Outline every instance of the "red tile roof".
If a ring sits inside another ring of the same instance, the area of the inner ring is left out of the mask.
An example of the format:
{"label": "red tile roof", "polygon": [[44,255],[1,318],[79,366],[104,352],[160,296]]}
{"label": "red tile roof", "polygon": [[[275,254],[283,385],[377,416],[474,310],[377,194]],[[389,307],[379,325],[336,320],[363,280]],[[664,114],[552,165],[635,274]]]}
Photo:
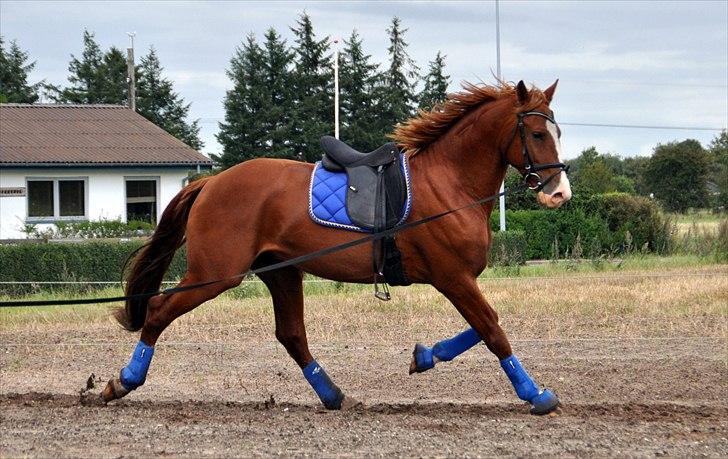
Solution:
{"label": "red tile roof", "polygon": [[0,104],[0,166],[24,166],[55,165],[74,166],[78,165],[131,166],[165,166],[212,165],[211,160],[174,137],[129,108],[115,105],[100,105]]}

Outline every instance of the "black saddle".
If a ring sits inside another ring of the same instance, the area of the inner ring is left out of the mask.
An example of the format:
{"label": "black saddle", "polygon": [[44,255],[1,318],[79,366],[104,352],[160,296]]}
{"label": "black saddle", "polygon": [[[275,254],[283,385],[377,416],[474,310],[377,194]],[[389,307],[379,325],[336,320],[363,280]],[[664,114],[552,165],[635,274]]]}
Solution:
{"label": "black saddle", "polygon": [[371,152],[367,153],[361,152],[351,147],[342,141],[330,136],[323,136],[321,139],[321,145],[325,153],[322,161],[325,169],[332,171],[342,171],[346,168],[361,166],[377,167],[381,165],[389,165],[400,155],[396,144],[392,142],[385,144]]}
{"label": "black saddle", "polygon": [[353,223],[364,229],[372,231],[381,231],[395,226],[402,218],[407,197],[406,179],[402,170],[400,152],[394,143],[388,143],[369,153],[359,152],[336,138],[329,136],[323,136],[320,141],[325,154],[322,159],[322,164],[325,169],[334,172],[346,171],[348,178],[348,186],[346,198],[347,211]]}
{"label": "black saddle", "polygon": [[[392,228],[401,222],[406,211],[407,195],[407,179],[403,170],[401,155],[395,143],[388,143],[368,153],[359,152],[336,138],[324,135],[321,139],[321,145],[324,151],[322,162],[324,168],[333,172],[346,171],[348,182],[348,188],[346,194],[346,206],[348,214],[353,223],[364,229],[377,232]],[[393,285],[410,285],[404,273],[401,262],[401,256],[393,236],[373,242],[373,258],[375,295],[381,300],[389,300],[390,294],[386,283]],[[383,290],[379,290],[379,283],[384,280]]]}

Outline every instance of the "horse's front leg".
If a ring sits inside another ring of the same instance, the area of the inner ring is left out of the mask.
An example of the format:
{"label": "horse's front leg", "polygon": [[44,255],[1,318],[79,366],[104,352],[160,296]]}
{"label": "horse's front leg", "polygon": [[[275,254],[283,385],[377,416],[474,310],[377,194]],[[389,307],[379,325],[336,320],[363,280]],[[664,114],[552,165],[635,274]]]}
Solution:
{"label": "horse's front leg", "polygon": [[419,344],[415,348],[410,372],[421,372],[433,367],[437,361],[449,361],[473,346],[482,340],[491,352],[497,356],[504,371],[511,382],[518,397],[532,405],[531,414],[546,414],[556,409],[560,402],[555,394],[549,390],[540,388],[523,367],[519,360],[513,353],[505,333],[499,324],[497,313],[487,302],[478,288],[476,279],[468,278],[459,283],[451,282],[445,287],[439,289],[453,304],[472,327],[452,338],[438,342],[431,349]]}

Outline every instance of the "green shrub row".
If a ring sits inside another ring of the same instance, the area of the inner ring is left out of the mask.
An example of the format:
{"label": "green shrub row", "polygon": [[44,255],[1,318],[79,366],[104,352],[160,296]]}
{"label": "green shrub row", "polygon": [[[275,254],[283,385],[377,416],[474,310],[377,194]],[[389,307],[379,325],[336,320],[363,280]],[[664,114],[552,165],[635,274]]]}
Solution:
{"label": "green shrub row", "polygon": [[151,235],[155,227],[150,222],[133,220],[128,222],[124,222],[118,220],[108,220],[73,222],[57,222],[52,226],[44,230],[39,230],[35,224],[26,224],[23,230],[29,237],[43,239],[81,239],[104,238],[126,238],[146,236]]}
{"label": "green shrub row", "polygon": [[[636,250],[663,253],[669,252],[672,247],[673,225],[664,215],[656,204],[647,198],[620,193],[595,195],[575,206],[556,210],[547,209],[510,211],[506,213],[507,229],[525,232],[527,247],[525,259],[541,259],[558,258],[564,256],[577,256],[594,257],[606,254],[628,253]],[[491,217],[491,228],[497,232],[499,217],[498,212],[494,212]]]}
{"label": "green shrub row", "polygon": [[[0,245],[0,281],[7,282],[47,281],[62,282],[121,281],[124,262],[143,242],[137,239],[128,242],[108,241],[92,241],[80,243],[31,243],[12,245]],[[11,294],[28,293],[41,290],[60,289],[62,285],[50,286],[32,285],[12,286],[0,283],[0,293]],[[165,278],[171,280],[181,278],[186,269],[186,258],[183,247],[176,255]],[[84,286],[84,289],[107,287],[108,285]]]}

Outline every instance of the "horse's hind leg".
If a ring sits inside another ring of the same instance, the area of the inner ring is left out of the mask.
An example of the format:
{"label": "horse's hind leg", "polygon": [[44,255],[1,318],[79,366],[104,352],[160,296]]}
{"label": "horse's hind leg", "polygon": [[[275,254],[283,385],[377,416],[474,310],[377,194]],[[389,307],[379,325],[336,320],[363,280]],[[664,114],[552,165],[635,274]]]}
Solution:
{"label": "horse's hind leg", "polygon": [[[119,376],[110,380],[101,395],[105,402],[120,398],[144,384],[154,351],[154,347],[161,333],[178,317],[192,310],[204,302],[217,296],[224,291],[238,284],[240,280],[235,279],[169,295],[159,295],[151,298],[148,303],[146,318],[141,333],[141,338],[132,354],[129,364],[121,370]],[[188,273],[178,286],[190,285],[203,280],[192,276]]]}
{"label": "horse's hind leg", "polygon": [[341,391],[331,380],[321,365],[317,363],[309,351],[304,322],[302,272],[293,266],[261,274],[259,276],[269,289],[273,301],[276,327],[275,331],[276,337],[302,370],[305,377],[327,409],[346,409],[360,404],[355,399],[345,396]]}

